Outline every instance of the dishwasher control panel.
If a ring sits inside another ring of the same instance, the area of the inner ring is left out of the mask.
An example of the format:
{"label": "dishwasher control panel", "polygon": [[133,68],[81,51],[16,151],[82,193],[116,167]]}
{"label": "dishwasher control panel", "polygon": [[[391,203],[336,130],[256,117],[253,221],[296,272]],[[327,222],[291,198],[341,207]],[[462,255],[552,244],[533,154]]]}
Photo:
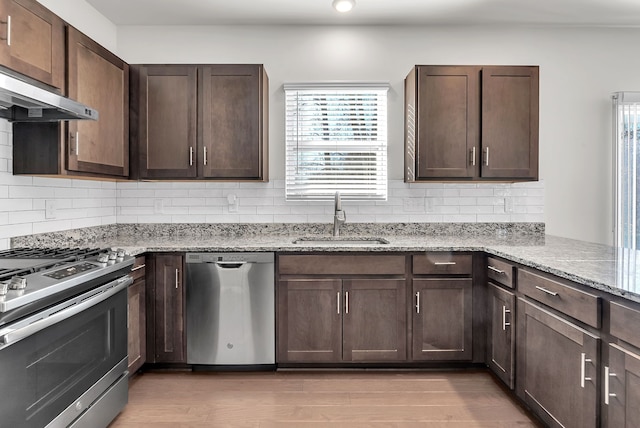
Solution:
{"label": "dishwasher control panel", "polygon": [[269,252],[261,253],[256,252],[252,253],[243,252],[241,253],[215,253],[186,253],[186,263],[205,263],[228,262],[262,263],[274,263],[274,253]]}

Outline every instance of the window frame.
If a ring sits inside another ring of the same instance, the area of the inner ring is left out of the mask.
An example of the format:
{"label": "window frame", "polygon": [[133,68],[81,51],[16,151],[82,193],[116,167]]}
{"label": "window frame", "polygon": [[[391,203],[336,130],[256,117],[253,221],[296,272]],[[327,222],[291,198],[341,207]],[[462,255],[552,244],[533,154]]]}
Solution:
{"label": "window frame", "polygon": [[283,85],[285,96],[285,197],[287,201],[317,201],[332,200],[337,190],[344,200],[354,200],[385,201],[388,195],[388,91],[390,86],[388,82],[312,82],[308,83],[292,83]]}

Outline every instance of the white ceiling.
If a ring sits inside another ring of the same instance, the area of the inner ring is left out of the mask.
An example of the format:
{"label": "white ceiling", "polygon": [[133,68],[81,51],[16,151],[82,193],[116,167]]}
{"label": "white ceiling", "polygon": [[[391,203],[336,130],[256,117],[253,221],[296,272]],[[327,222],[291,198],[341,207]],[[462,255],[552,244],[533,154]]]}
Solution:
{"label": "white ceiling", "polygon": [[640,0],[356,0],[356,6],[349,14],[340,14],[331,7],[332,0],[86,0],[116,25],[222,25],[226,24],[291,25],[343,24],[360,25],[455,24],[476,24],[481,25],[498,24],[569,25],[640,26]]}

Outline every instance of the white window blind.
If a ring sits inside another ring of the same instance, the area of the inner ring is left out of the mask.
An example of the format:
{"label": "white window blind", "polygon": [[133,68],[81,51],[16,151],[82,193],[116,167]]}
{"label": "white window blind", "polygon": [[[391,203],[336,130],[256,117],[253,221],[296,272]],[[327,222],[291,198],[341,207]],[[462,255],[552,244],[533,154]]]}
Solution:
{"label": "white window blind", "polygon": [[325,200],[333,198],[336,191],[340,191],[343,198],[353,200],[387,200],[387,99],[388,83],[363,84],[343,83],[325,84],[284,84],[286,100],[286,200]]}

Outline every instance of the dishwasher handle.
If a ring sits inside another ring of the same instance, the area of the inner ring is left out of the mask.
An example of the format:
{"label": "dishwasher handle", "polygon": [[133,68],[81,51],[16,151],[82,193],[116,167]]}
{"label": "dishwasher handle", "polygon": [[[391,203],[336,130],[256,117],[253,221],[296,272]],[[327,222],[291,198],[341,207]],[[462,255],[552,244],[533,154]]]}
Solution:
{"label": "dishwasher handle", "polygon": [[213,262],[213,263],[221,268],[226,269],[237,269],[241,267],[247,263],[248,262],[242,261],[226,261],[228,262],[222,261],[215,261],[217,262]]}

